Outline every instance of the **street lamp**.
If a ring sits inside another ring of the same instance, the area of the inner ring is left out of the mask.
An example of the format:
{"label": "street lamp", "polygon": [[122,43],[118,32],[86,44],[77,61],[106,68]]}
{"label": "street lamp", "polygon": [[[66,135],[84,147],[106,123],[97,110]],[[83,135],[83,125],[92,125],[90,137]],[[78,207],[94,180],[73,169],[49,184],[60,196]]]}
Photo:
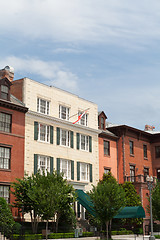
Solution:
{"label": "street lamp", "polygon": [[153,186],[153,177],[152,176],[150,177],[147,175],[146,179],[149,191],[150,203],[150,216],[151,230],[151,234],[149,238],[151,240],[155,240],[155,238],[153,234],[153,223],[152,208],[152,193],[151,193]]}

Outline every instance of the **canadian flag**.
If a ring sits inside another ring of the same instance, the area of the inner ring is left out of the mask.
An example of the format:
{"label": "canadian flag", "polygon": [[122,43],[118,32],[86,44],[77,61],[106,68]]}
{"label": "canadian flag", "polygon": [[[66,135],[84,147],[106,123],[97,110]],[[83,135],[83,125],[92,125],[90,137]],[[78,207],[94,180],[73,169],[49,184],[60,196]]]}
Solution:
{"label": "canadian flag", "polygon": [[79,122],[81,118],[85,115],[88,110],[89,109],[85,110],[82,114],[79,115],[77,120],[74,122],[72,123],[74,124],[78,122],[78,120]]}

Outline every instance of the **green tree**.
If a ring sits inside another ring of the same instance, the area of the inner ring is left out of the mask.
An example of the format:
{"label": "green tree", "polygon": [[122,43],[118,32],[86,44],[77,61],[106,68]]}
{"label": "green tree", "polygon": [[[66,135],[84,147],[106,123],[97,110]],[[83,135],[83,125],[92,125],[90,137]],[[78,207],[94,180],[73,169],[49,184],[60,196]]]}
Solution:
{"label": "green tree", "polygon": [[16,179],[16,181],[11,184],[13,190],[11,191],[14,196],[15,196],[15,200],[12,206],[15,207],[17,207],[21,212],[23,207],[23,213],[29,213],[31,218],[32,229],[33,233],[36,233],[37,231],[39,219],[38,211],[39,207],[39,203],[38,202],[33,200],[31,196],[34,194],[34,190],[36,189],[37,185],[37,181],[39,177],[40,174],[38,173],[35,175],[29,176],[25,175],[23,179]]}
{"label": "green tree", "polygon": [[125,206],[125,193],[122,187],[118,184],[116,180],[112,175],[110,172],[109,174],[105,174],[103,175],[103,179],[98,183],[96,187],[94,185],[92,190],[90,193],[91,198],[93,202],[96,213],[97,218],[101,220],[102,223],[105,223],[106,227],[107,238],[108,240],[108,227],[109,223],[112,219],[119,211],[121,207]]}
{"label": "green tree", "polygon": [[160,182],[158,181],[157,180],[156,186],[153,188],[152,193],[152,209],[153,215],[156,220],[160,220]]}
{"label": "green tree", "polygon": [[5,234],[5,236],[9,237],[11,234],[15,224],[15,222],[12,215],[11,211],[5,199],[1,197],[0,198],[0,228],[1,232]]}
{"label": "green tree", "polygon": [[[135,206],[142,206],[140,197],[135,188],[132,182],[126,182],[122,184],[123,189],[124,189],[126,195],[125,196],[125,205],[126,207]],[[121,219],[121,223],[125,225],[137,227],[137,228],[142,224],[143,220],[144,219],[140,219],[137,218],[133,219]]]}

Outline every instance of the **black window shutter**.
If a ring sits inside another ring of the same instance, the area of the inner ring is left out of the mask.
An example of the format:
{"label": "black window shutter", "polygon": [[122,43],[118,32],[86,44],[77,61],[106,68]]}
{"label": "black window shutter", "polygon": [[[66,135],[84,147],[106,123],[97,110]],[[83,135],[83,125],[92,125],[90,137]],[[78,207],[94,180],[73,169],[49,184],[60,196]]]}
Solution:
{"label": "black window shutter", "polygon": [[53,126],[50,126],[50,143],[53,144]]}
{"label": "black window shutter", "polygon": [[35,121],[34,124],[34,140],[38,140],[38,122]]}
{"label": "black window shutter", "polygon": [[90,178],[90,182],[92,182],[92,164],[89,164],[89,168]]}
{"label": "black window shutter", "polygon": [[74,161],[72,159],[71,164],[71,179],[74,180]]}
{"label": "black window shutter", "polygon": [[81,180],[80,179],[80,162],[77,162],[77,181]]}
{"label": "black window shutter", "polygon": [[34,174],[38,173],[37,172],[38,162],[38,155],[36,154],[34,154]]}
{"label": "black window shutter", "polygon": [[57,158],[57,173],[60,173],[60,158]]}
{"label": "black window shutter", "polygon": [[52,175],[53,171],[53,157],[50,157],[50,172]]}
{"label": "black window shutter", "polygon": [[89,136],[89,152],[92,152],[92,138],[93,137]]}
{"label": "black window shutter", "polygon": [[74,148],[74,137],[73,139],[74,136],[73,131],[70,131],[71,141],[71,148]]}
{"label": "black window shutter", "polygon": [[77,148],[79,151],[79,146],[80,138],[80,134],[79,133],[75,134],[77,135]]}
{"label": "black window shutter", "polygon": [[60,129],[61,128],[57,127],[57,145],[60,145]]}

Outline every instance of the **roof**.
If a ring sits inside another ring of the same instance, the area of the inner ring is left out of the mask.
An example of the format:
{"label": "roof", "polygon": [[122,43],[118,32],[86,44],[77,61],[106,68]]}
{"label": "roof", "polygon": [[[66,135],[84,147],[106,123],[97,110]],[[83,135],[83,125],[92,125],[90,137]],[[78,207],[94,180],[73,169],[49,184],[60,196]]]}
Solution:
{"label": "roof", "polygon": [[10,95],[10,99],[12,103],[17,104],[17,105],[25,107],[25,104],[15,97],[16,96]]}
{"label": "roof", "polygon": [[98,116],[101,114],[103,114],[107,120],[107,117],[105,113],[103,112],[105,111],[98,111]]}
{"label": "roof", "polygon": [[107,130],[102,130],[100,134],[101,134],[112,137],[117,138],[118,138],[118,136],[106,129]]}

